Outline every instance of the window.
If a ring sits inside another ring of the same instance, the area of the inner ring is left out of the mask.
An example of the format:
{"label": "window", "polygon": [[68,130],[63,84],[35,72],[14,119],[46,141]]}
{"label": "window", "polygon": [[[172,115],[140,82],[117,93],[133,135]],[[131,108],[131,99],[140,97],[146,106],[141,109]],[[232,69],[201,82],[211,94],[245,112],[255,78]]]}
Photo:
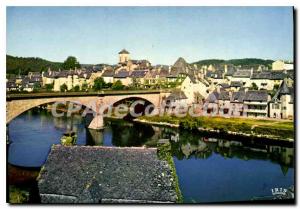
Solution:
{"label": "window", "polygon": [[225,108],[223,111],[224,114],[228,114],[229,110],[228,108]]}

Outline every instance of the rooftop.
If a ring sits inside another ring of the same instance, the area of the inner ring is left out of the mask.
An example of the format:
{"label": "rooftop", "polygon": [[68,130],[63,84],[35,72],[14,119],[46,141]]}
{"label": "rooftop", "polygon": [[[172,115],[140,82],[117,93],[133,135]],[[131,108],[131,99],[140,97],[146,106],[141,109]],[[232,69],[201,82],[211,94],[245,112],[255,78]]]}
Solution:
{"label": "rooftop", "polygon": [[78,146],[72,146],[70,147],[58,145],[54,145],[42,170],[38,181],[38,185],[42,203],[119,203],[176,202],[176,196],[175,190],[172,184],[171,172],[170,167],[166,161],[159,160],[157,156],[157,148],[128,148],[106,147]]}
{"label": "rooftop", "polygon": [[124,49],[120,51],[119,54],[129,54],[129,52],[125,49]]}

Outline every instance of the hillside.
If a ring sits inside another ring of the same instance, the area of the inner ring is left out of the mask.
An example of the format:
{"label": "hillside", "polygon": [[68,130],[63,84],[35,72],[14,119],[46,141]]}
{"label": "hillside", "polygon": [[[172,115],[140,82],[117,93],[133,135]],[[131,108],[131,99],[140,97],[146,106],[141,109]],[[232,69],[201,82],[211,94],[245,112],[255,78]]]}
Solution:
{"label": "hillside", "polygon": [[49,67],[53,70],[57,70],[62,67],[62,63],[56,62],[52,62],[44,59],[32,57],[25,58],[23,57],[16,57],[8,55],[6,55],[6,72],[9,74],[18,74],[20,69],[20,73],[24,75],[28,73],[29,71],[40,72],[41,70],[45,70],[49,68]]}
{"label": "hillside", "polygon": [[228,60],[216,59],[211,59],[201,60],[193,63],[191,64],[204,65],[208,65],[213,64],[211,65],[226,64],[232,64],[238,66],[238,65],[245,66],[250,66],[265,65],[270,67],[273,61],[274,60],[267,60],[255,58],[245,58],[241,59],[232,59]]}

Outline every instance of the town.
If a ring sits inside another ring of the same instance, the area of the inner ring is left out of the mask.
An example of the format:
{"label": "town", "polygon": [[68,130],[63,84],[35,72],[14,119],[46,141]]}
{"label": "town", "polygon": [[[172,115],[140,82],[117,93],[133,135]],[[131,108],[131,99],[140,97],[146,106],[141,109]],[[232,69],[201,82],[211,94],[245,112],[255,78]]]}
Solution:
{"label": "town", "polygon": [[184,58],[180,57],[173,65],[158,65],[152,66],[150,62],[146,59],[138,60],[131,59],[130,54],[125,48],[118,53],[118,64],[114,65],[92,66],[82,67],[78,65],[68,70],[60,70],[55,71],[50,68],[44,71],[38,72],[28,72],[28,75],[20,75],[10,76],[7,80],[7,92],[11,93],[24,92],[40,92],[38,91],[55,92],[82,91],[83,92],[105,90],[103,89],[121,90],[162,89],[169,89],[171,93],[164,101],[168,108],[174,108],[178,105],[183,104],[190,106],[197,104],[202,107],[200,111],[204,115],[217,115],[231,117],[248,117],[286,119],[293,119],[294,115],[294,70],[293,63],[279,60],[273,62],[270,69],[266,65],[250,66],[245,66],[229,64],[220,64],[200,65],[187,63]]}
{"label": "town", "polygon": [[244,204],[290,204],[295,202],[296,97],[296,86],[295,22],[296,8],[291,6],[127,6],[69,6],[6,6],[6,42],[5,47],[6,89],[6,139],[6,201],[11,204],[180,204]]}

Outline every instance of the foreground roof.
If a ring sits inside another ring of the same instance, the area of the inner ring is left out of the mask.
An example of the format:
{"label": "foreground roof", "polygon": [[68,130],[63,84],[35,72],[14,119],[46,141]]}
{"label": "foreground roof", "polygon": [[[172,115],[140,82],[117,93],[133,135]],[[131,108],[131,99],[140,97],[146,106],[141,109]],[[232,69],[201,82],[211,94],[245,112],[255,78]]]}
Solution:
{"label": "foreground roof", "polygon": [[42,203],[136,203],[159,202],[176,202],[176,193],[172,182],[171,169],[167,162],[157,159],[157,148],[126,148],[93,146],[66,146],[54,145],[52,148],[44,167],[41,171],[38,182],[38,186]]}

